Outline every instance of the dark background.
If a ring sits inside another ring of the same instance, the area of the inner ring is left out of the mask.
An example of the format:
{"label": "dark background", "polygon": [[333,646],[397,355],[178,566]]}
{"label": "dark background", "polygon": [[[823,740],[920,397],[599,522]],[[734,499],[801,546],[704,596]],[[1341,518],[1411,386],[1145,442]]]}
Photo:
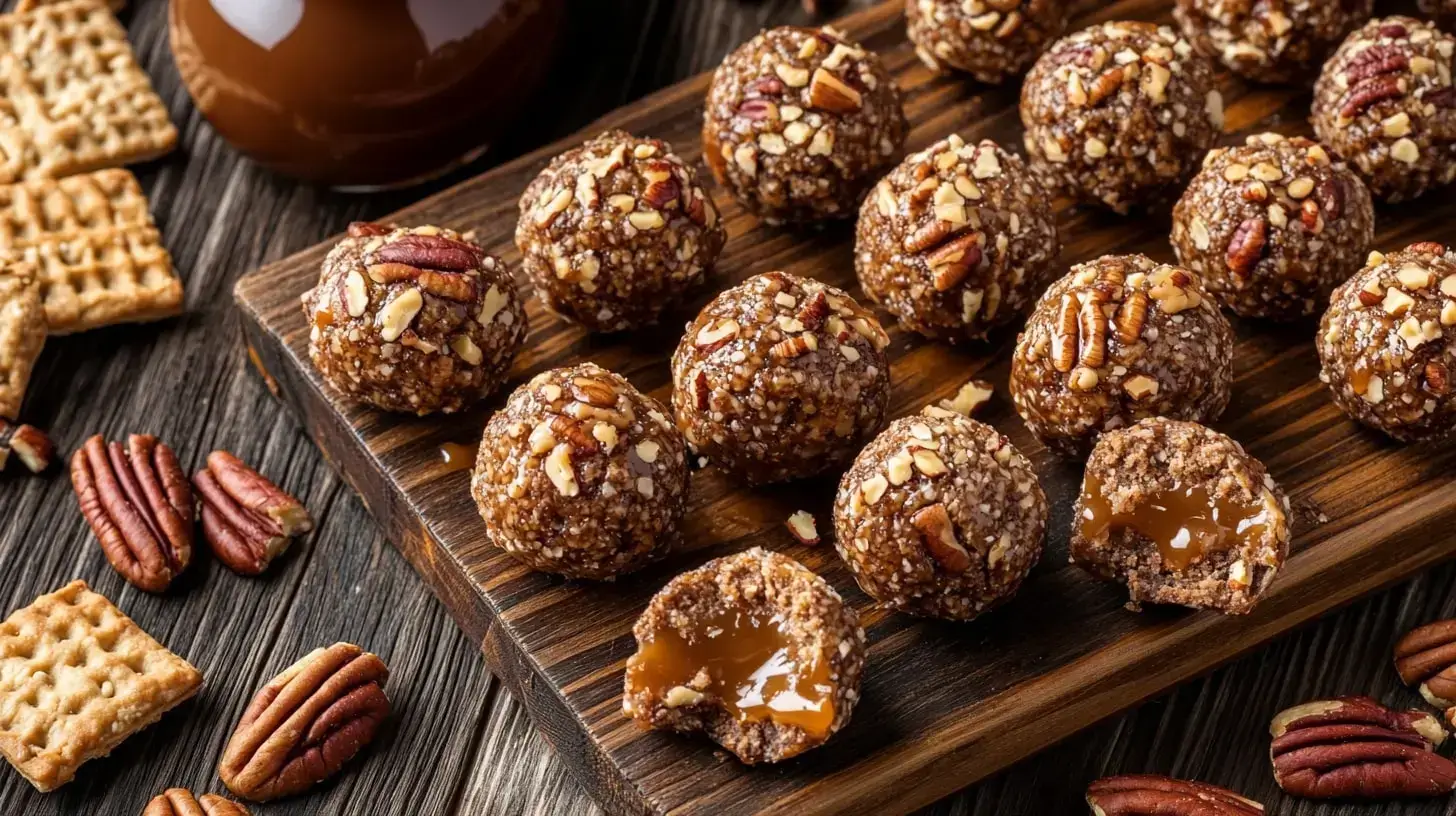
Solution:
{"label": "dark background", "polygon": [[[228,448],[301,496],[320,524],[261,580],[236,577],[204,554],[166,596],[150,596],[131,587],[112,571],[79,513],[63,466],[34,479],[12,470],[0,479],[0,614],[79,577],[114,601],[150,633],[199,667],[207,680],[200,694],[50,795],[39,795],[16,773],[0,770],[0,814],[132,814],[170,785],[221,793],[214,765],[242,709],[261,684],[313,647],[347,639],[381,655],[393,671],[387,688],[397,712],[377,742],[335,779],[306,796],[253,810],[265,814],[593,814],[595,807],[573,782],[441,607],[246,364],[230,289],[239,275],[339,233],[350,220],[379,216],[555,137],[570,133],[624,102],[715,65],[726,52],[764,26],[809,20],[797,0],[574,0],[559,66],[510,137],[477,164],[435,184],[400,193],[350,197],[294,183],[256,167],[230,150],[197,114],[179,80],[166,43],[164,0],[136,0],[122,16],[138,53],[181,130],[181,148],[163,160],[137,168],[187,291],[187,315],[155,325],[115,328],[50,341],[36,371],[23,417],[51,430],[64,456],[92,433],[156,432],[191,466],[215,448]],[[1456,569],[1446,566],[1321,621],[1212,675],[1115,718],[931,809],[933,813],[1032,816],[1084,812],[1081,794],[1089,780],[1115,772],[1158,772],[1206,780],[1260,799],[1278,814],[1456,814],[1452,801],[1370,806],[1320,806],[1281,797],[1267,763],[1268,717],[1283,706],[1326,694],[1370,693],[1391,704],[1420,706],[1390,668],[1390,645],[1410,626],[1456,612]],[[825,3],[836,14],[870,2]]]}

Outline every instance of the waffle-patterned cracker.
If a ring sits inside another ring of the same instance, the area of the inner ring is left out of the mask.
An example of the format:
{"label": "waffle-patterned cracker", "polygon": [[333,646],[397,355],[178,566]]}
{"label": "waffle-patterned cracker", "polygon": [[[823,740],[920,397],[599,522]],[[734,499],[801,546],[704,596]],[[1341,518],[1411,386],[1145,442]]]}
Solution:
{"label": "waffle-patterned cracker", "polygon": [[32,268],[27,263],[0,267],[0,418],[13,420],[17,418],[34,364],[42,349],[47,331],[40,290]]}
{"label": "waffle-patterned cracker", "polygon": [[6,183],[24,179],[53,178],[145,160],[164,154],[174,148],[178,134],[148,78],[137,62],[121,25],[104,5],[88,0],[45,4],[26,12],[0,15],[0,87],[5,91],[0,103],[0,182]]}
{"label": "waffle-patterned cracker", "polygon": [[148,211],[148,203],[132,173],[114,168],[57,180],[43,180],[0,186],[0,258],[28,262],[36,268],[50,334],[66,334],[124,322],[140,322],[172,316],[182,311],[183,289]]}
{"label": "waffle-patterned cracker", "polygon": [[101,595],[90,591],[84,581],[77,580],[15,612],[0,627],[0,753],[41,792],[50,791],[72,779],[80,764],[105,755],[132,734],[150,724],[198,690],[202,676],[190,663],[168,651]]}

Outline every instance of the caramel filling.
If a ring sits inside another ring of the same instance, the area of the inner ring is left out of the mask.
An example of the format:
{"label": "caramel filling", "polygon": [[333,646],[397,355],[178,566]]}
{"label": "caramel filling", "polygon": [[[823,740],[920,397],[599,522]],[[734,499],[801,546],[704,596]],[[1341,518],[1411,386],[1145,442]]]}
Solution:
{"label": "caramel filling", "polygon": [[628,661],[628,680],[634,687],[651,689],[671,706],[681,698],[684,706],[698,700],[694,692],[714,695],[739,722],[769,721],[798,727],[815,738],[826,737],[834,719],[833,685],[825,662],[815,659],[801,660],[796,647],[781,630],[779,618],[736,609],[697,623],[686,638],[673,628],[663,628]]}
{"label": "caramel filling", "polygon": [[448,442],[440,446],[439,451],[446,471],[452,473],[458,471],[469,470],[473,465],[477,450],[475,447],[452,442]]}
{"label": "caramel filling", "polygon": [[1166,568],[1181,572],[1204,557],[1255,543],[1270,525],[1269,510],[1264,503],[1249,504],[1225,499],[1214,500],[1207,489],[1200,486],[1174,489],[1156,493],[1127,513],[1114,513],[1103,494],[1100,480],[1089,473],[1085,478],[1081,502],[1082,506],[1081,533],[1084,539],[1096,540],[1110,531],[1132,529],[1156,544]]}

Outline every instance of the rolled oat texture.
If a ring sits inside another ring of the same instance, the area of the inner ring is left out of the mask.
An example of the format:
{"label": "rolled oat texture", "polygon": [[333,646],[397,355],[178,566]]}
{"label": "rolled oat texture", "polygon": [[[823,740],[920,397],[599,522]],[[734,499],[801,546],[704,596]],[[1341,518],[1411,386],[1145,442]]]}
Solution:
{"label": "rolled oat texture", "polygon": [[669,143],[612,130],[556,157],[523,192],[515,238],[526,270],[546,307],[594,331],[619,331],[655,324],[663,312],[701,284],[712,270],[727,237],[714,202],[698,182],[696,171],[673,153]]}
{"label": "rolled oat texture", "polygon": [[436,412],[453,413],[470,407],[501,385],[526,334],[527,317],[505,264],[452,230],[431,226],[399,228],[357,223],[324,259],[318,284],[302,296],[302,306],[310,325],[309,356],[324,379],[347,398],[390,411],[423,415]]}
{"label": "rolled oat texture", "polygon": [[1203,422],[1215,421],[1229,401],[1234,343],[1232,328],[1195,273],[1175,266],[1158,264],[1142,255],[1104,257],[1075,267],[1043,294],[1019,338],[1012,359],[1009,394],[1028,428],[1050,449],[1065,456],[1084,456],[1099,433],[1123,428],[1152,415]]}
{"label": "rolled oat texture", "polygon": [[702,133],[704,158],[716,179],[750,211],[771,223],[805,222],[852,217],[865,190],[899,159],[908,128],[897,87],[878,56],[830,29],[782,27],[766,30],[730,54],[715,72],[707,99]]}
{"label": "rolled oat texture", "polygon": [[[633,627],[639,650],[628,660],[622,711],[644,727],[685,733],[702,732],[747,764],[782,761],[823,744],[848,723],[858,700],[867,640],[855,613],[823,578],[789,557],[753,548],[679,575],[654,596]],[[757,665],[758,659],[772,659],[780,672],[788,662],[797,691],[815,704],[809,707],[800,699],[797,711],[768,699],[754,700],[736,690],[726,673],[737,667]]]}
{"label": "rolled oat texture", "polygon": [[689,482],[684,440],[660,403],[636,390],[626,379],[590,363],[545,371],[517,390],[485,427],[471,481],[471,493],[484,520],[489,540],[532,568],[569,577],[604,580],[635,570],[664,555],[678,540]]}
{"label": "rolled oat texture", "polygon": [[1449,438],[1456,425],[1456,398],[1452,394],[1452,373],[1456,366],[1456,253],[1440,244],[1425,241],[1388,255],[1372,252],[1365,267],[1336,289],[1321,322],[1317,344],[1322,366],[1320,379],[1328,384],[1335,404],[1348,416],[1403,442],[1434,441]]}
{"label": "rolled oat texture", "polygon": [[968,621],[1011,598],[1040,558],[1048,512],[1046,498],[1029,461],[992,427],[946,410],[931,408],[925,413],[896,420],[861,452],[840,483],[835,504],[836,548],[866,593],[892,608],[909,614]]}
{"label": "rolled oat texture", "polygon": [[1210,150],[1200,171],[1173,210],[1172,244],[1181,264],[1200,275],[1209,292],[1227,309],[1249,318],[1295,319],[1314,314],[1326,306],[1332,289],[1362,265],[1374,238],[1375,218],[1371,196],[1360,178],[1322,146],[1302,137],[1287,138],[1275,132],[1249,136],[1245,145]]}
{"label": "rolled oat texture", "polygon": [[1415,198],[1456,179],[1456,90],[1452,83],[1452,65],[1456,39],[1427,22],[1400,16],[1373,19],[1349,35],[1324,67],[1315,88],[1312,115],[1313,127],[1321,142],[1361,174],[1375,199],[1393,203]]}
{"label": "rolled oat texture", "polygon": [[1250,81],[1262,83],[1283,83],[1308,79],[1348,33],[1371,17],[1374,0],[1289,0],[1285,2],[1256,2],[1252,0],[1178,0],[1173,13],[1184,35],[1199,52],[1216,60],[1233,72]]}
{"label": "rolled oat texture", "polygon": [[1178,194],[1218,136],[1223,123],[1223,99],[1216,86],[1212,63],[1169,27],[1139,22],[1106,22],[1058,40],[1033,66],[1022,88],[1020,111],[1026,149],[1033,169],[1053,188],[1083,202],[1100,204],[1124,215],[1136,207],[1163,204]]}
{"label": "rolled oat texture", "polygon": [[1088,461],[1082,491],[1074,509],[1070,540],[1071,560],[1101,579],[1127,585],[1132,608],[1142,603],[1177,604],[1241,615],[1252,610],[1284,564],[1291,538],[1289,501],[1263,466],[1231,438],[1195,423],[1153,418],[1101,436]]}
{"label": "rolled oat texture", "polygon": [[874,316],[841,289],[777,271],[752,278],[716,296],[688,326],[672,360],[674,413],[692,451],[752,485],[809,477],[843,467],[882,428],[890,396],[889,364],[884,351],[890,340]]}
{"label": "rolled oat texture", "polygon": [[1054,277],[1061,244],[1049,199],[1035,182],[1021,158],[988,140],[972,145],[954,134],[911,156],[877,184],[862,206],[856,232],[855,265],[859,280],[869,297],[895,315],[903,327],[935,339],[982,339],[995,328],[1025,316],[1037,296]]}
{"label": "rolled oat texture", "polygon": [[1068,16],[1068,0],[906,0],[907,33],[922,61],[933,71],[955,70],[964,72],[987,84],[1000,84],[1023,73],[1051,42],[1063,34]]}

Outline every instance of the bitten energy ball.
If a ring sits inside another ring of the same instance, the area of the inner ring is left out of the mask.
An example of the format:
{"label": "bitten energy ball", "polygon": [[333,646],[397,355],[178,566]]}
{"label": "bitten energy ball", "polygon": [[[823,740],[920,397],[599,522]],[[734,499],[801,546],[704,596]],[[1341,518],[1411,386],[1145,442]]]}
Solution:
{"label": "bitten energy ball", "polygon": [[1022,73],[1054,39],[1062,35],[1067,23],[1068,5],[1067,0],[910,0],[906,4],[908,37],[915,45],[917,54],[933,71],[940,72],[947,67],[968,73],[982,83],[999,84]]}
{"label": "bitten energy ball", "polygon": [[471,481],[471,490],[492,542],[532,568],[576,578],[609,579],[641,567],[661,555],[677,541],[689,481],[682,435],[671,423],[664,407],[617,375],[590,363],[544,372],[516,391],[486,425]]}
{"label": "bitten energy ball", "polygon": [[703,129],[704,157],[717,180],[751,212],[771,223],[801,222],[851,217],[865,189],[898,159],[908,130],[898,90],[877,56],[829,29],[782,27],[765,31],[729,55],[714,75],[706,105]]}
{"label": "bitten energy ball", "polygon": [[864,292],[895,315],[903,326],[930,337],[950,340],[983,338],[994,328],[1021,317],[1053,276],[1060,245],[1055,219],[1048,197],[1034,182],[1021,159],[988,140],[972,146],[953,135],[908,158],[876,186],[862,205],[856,233],[856,270]]}
{"label": "bitten energy ball", "polygon": [[1452,378],[1456,371],[1456,253],[1437,243],[1427,241],[1388,255],[1372,253],[1366,266],[1335,291],[1320,326],[1318,349],[1322,364],[1321,379],[1329,385],[1335,403],[1345,414],[1400,441],[1433,441],[1448,438],[1456,427],[1456,397],[1452,393]]}
{"label": "bitten energy ball", "polygon": [[889,339],[874,316],[844,292],[820,282],[772,271],[719,294],[689,325],[672,359],[674,412],[692,450],[753,485],[812,476],[844,466],[882,426],[889,401],[889,365],[884,353]]}
{"label": "bitten energy ball", "polygon": [[791,558],[754,548],[677,576],[655,595],[633,628],[639,650],[628,659],[622,711],[644,727],[688,733],[701,731],[747,764],[782,761],[821,745],[847,724],[856,705],[865,656],[865,634],[855,613],[821,577]]}
{"label": "bitten energy ball", "polygon": [[1178,267],[1157,264],[1144,256],[1108,256],[1077,266],[1045,292],[1020,335],[1012,361],[1010,392],[1017,410],[1030,429],[1052,450],[1067,456],[1085,455],[1096,434],[1128,426],[1145,417],[1160,416],[1204,422],[1215,420],[1227,405],[1232,377],[1233,335],[1230,325],[1195,274]]}
{"label": "bitten energy ball", "polygon": [[1452,62],[1456,41],[1430,24],[1407,17],[1396,16],[1373,20],[1351,34],[1326,64],[1317,83],[1312,108],[1312,124],[1321,142],[1348,162],[1361,174],[1375,199],[1396,202],[1413,198],[1456,179],[1456,90],[1452,84]]}
{"label": "bitten energy ball", "polygon": [[1048,510],[1046,500],[1031,465],[1006,438],[987,425],[934,406],[924,414],[897,419],[862,451],[840,483],[835,506],[836,548],[866,593],[890,607],[910,614],[967,621],[1011,598],[1040,557]]}
{"label": "bitten energy ball", "polygon": [[1127,584],[1132,606],[1145,602],[1177,604],[1238,614],[1250,612],[1285,561],[1291,537],[1288,500],[1262,465],[1231,438],[1195,423],[1153,418],[1101,436],[1089,459],[1080,496],[1075,506],[1070,541],[1071,561],[1102,579]]}
{"label": "bitten energy ball", "polygon": [[1195,170],[1204,152],[1215,143],[1223,122],[1223,100],[1215,85],[1212,65],[1169,27],[1137,22],[1107,22],[1059,40],[1033,67],[1023,86],[1020,109],[1026,148],[1034,169],[1051,185],[1082,201],[1102,204],[1124,215],[1136,206],[1160,203],[1175,195]]}
{"label": "bitten energy ball", "polygon": [[1374,236],[1374,213],[1371,198],[1361,179],[1318,144],[1302,137],[1288,139],[1274,132],[1248,137],[1245,146],[1215,149],[1208,154],[1202,168],[1173,210],[1172,244],[1181,264],[1200,275],[1209,292],[1225,306],[1243,317],[1293,319],[1310,315],[1326,306],[1331,290],[1362,265]]}
{"label": "bitten energy ball", "polygon": [[639,139],[621,131],[609,131],[555,158],[524,191],[515,238],[526,269],[547,308],[595,331],[617,331],[655,324],[662,312],[703,281],[722,249],[727,237],[713,201],[698,184],[695,171],[672,152],[669,143],[653,139]]}
{"label": "bitten energy ball", "polygon": [[1374,0],[1298,0],[1274,2],[1263,0],[1178,0],[1173,13],[1183,33],[1200,52],[1219,61],[1230,70],[1253,82],[1282,83],[1310,77],[1347,34],[1370,17]]}
{"label": "bitten energy ball", "polygon": [[387,410],[425,415],[436,411],[450,413],[469,407],[501,384],[526,333],[526,315],[504,264],[452,230],[431,226],[395,228],[357,222],[323,261],[318,285],[302,296],[302,307],[311,325],[309,354],[318,371],[333,387],[351,399]]}

